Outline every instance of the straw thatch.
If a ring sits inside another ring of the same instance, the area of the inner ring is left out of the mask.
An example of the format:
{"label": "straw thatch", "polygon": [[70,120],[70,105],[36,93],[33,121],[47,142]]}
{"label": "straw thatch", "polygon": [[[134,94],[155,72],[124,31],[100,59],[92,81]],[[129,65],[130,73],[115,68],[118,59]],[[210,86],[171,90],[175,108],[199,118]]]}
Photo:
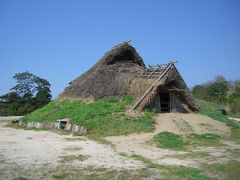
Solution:
{"label": "straw thatch", "polygon": [[[98,62],[90,69],[86,72],[70,83],[70,86],[66,87],[63,93],[58,97],[63,98],[79,99],[84,101],[89,100],[94,100],[99,99],[110,96],[114,96],[120,98],[126,95],[133,96],[134,100],[138,100],[151,85],[155,81],[153,77],[148,78],[140,76],[146,68],[144,63],[142,59],[136,51],[134,47],[127,43],[123,43],[106,53],[102,59]],[[158,95],[162,88],[166,88],[175,93],[178,100],[178,105],[180,101],[186,105],[193,111],[197,110],[198,108],[194,101],[193,97],[190,92],[183,80],[181,76],[174,65],[173,65],[171,69],[157,84],[145,99],[141,103],[138,108],[140,110],[146,107],[152,107],[156,100],[156,96]],[[159,68],[159,73],[163,72],[163,68]]]}

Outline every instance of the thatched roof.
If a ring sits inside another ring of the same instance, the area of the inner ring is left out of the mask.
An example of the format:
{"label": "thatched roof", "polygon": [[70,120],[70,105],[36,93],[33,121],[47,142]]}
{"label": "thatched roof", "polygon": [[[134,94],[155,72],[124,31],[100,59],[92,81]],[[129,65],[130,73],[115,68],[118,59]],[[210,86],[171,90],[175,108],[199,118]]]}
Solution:
{"label": "thatched roof", "polygon": [[[121,97],[126,95],[130,95],[136,100],[140,98],[144,93],[152,84],[154,80],[154,76],[150,77],[140,76],[145,70],[145,73],[147,69],[142,59],[134,48],[128,43],[124,43],[115,47],[105,54],[102,59],[86,72],[71,82],[70,86],[66,87],[63,93],[58,97],[63,98],[67,98],[85,100],[91,100],[103,98],[108,96],[112,96]],[[159,88],[165,84],[171,85],[171,82],[175,88],[182,90],[181,93],[185,102],[191,110],[196,110],[197,106],[195,105],[194,100],[190,92],[176,68],[175,66],[172,66],[171,69],[163,78],[154,88],[151,93],[141,104],[140,109],[141,109],[148,105],[151,101],[151,96],[154,96],[157,92]],[[161,73],[164,69],[159,67],[158,72]]]}

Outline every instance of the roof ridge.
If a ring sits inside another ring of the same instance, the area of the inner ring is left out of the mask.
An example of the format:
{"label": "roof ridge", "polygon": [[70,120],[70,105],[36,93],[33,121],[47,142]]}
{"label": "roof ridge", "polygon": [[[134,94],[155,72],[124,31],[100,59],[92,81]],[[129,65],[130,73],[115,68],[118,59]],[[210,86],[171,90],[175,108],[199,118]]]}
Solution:
{"label": "roof ridge", "polygon": [[113,46],[111,50],[113,50],[127,45],[127,46],[131,45],[129,43],[132,41],[130,40],[126,41],[122,41],[124,42],[118,44],[114,46]]}

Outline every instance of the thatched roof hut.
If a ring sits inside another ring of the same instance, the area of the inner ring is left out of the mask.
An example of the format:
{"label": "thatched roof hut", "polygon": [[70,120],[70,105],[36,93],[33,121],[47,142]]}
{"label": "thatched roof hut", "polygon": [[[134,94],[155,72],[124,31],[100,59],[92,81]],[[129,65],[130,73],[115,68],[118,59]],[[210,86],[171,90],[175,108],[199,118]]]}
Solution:
{"label": "thatched roof hut", "polygon": [[132,96],[136,102],[132,109],[142,110],[144,108],[154,108],[160,112],[171,112],[169,111],[185,112],[196,111],[198,108],[191,93],[185,83],[175,66],[172,62],[168,63],[168,64],[146,67],[142,59],[134,48],[127,42],[126,42],[114,47],[104,55],[102,59],[86,72],[70,83],[70,86],[66,87],[63,93],[58,97],[63,98],[67,98],[84,100],[93,100],[111,96],[122,97],[126,95]]}

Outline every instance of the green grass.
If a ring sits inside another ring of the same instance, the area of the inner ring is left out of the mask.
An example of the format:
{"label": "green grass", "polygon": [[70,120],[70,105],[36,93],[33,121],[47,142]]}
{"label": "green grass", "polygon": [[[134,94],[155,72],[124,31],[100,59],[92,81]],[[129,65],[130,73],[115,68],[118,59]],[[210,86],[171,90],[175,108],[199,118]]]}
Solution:
{"label": "green grass", "polygon": [[186,138],[192,143],[190,144],[194,144],[204,146],[217,146],[221,145],[220,142],[220,136],[213,134],[208,133],[204,134],[200,134],[192,133],[188,135],[187,136]]}
{"label": "green grass", "polygon": [[231,137],[232,137],[239,142],[240,142],[240,128],[231,128]]}
{"label": "green grass", "polygon": [[177,167],[170,169],[170,173],[173,174],[177,174],[175,175],[185,178],[183,179],[194,180],[208,180],[212,179],[212,178],[206,175],[204,175],[202,171],[198,169],[194,168],[180,167]]}
{"label": "green grass", "polygon": [[11,180],[27,180],[27,178],[20,176],[16,177]]}
{"label": "green grass", "polygon": [[197,103],[201,106],[200,111],[201,114],[208,116],[216,120],[222,121],[223,122],[228,121],[228,120],[227,116],[222,115],[221,113],[216,110],[222,107],[222,105],[216,104],[211,102],[203,101],[205,100],[196,99]]}
{"label": "green grass", "polygon": [[71,123],[84,126],[89,131],[86,133],[103,137],[105,136],[126,134],[136,132],[149,132],[154,130],[154,121],[153,117],[154,113],[149,111],[145,111],[144,115],[137,117],[131,117],[123,114],[127,107],[129,107],[132,102],[131,97],[125,97],[120,100],[112,97],[110,98],[103,99],[90,103],[85,103],[78,100],[73,100],[63,99],[52,102],[42,108],[35,111],[29,115],[23,118],[24,121],[36,121],[40,122],[49,121],[56,121],[57,119],[70,118]]}
{"label": "green grass", "polygon": [[180,135],[165,131],[166,132],[162,132],[154,136],[153,141],[153,142],[157,144],[157,147],[162,148],[173,149],[180,150],[186,148],[184,147],[190,143],[185,141],[184,140],[181,135]]}
{"label": "green grass", "polygon": [[207,164],[203,165],[203,167],[204,171],[210,174],[212,174],[218,177],[221,177],[221,179],[225,179],[238,180],[240,179],[240,162],[238,161],[232,160],[225,164],[216,163],[212,164]]}
{"label": "green grass", "polygon": [[226,123],[226,125],[230,127],[231,129],[231,137],[237,141],[239,141],[240,137],[240,123],[234,120],[228,119],[227,116],[222,115],[221,113],[216,110],[220,107],[220,106],[216,104],[208,102],[201,100],[197,100],[197,101],[201,106],[200,113],[207,116],[212,118],[212,119]]}
{"label": "green grass", "polygon": [[195,168],[191,168],[180,166],[166,166],[154,163],[140,155],[133,155],[132,157],[136,160],[142,161],[148,169],[149,168],[153,168],[161,170],[169,179],[177,179],[182,178],[190,180],[208,180],[213,179],[203,174],[202,171]]}
{"label": "green grass", "polygon": [[193,133],[186,135],[180,135],[165,131],[166,132],[162,132],[154,136],[153,141],[159,148],[163,148],[175,150],[185,150],[190,146],[220,146],[220,136],[213,134],[199,134]]}
{"label": "green grass", "polygon": [[60,174],[55,174],[51,176],[55,179],[66,179],[67,178],[69,174],[65,173],[58,173]]}

